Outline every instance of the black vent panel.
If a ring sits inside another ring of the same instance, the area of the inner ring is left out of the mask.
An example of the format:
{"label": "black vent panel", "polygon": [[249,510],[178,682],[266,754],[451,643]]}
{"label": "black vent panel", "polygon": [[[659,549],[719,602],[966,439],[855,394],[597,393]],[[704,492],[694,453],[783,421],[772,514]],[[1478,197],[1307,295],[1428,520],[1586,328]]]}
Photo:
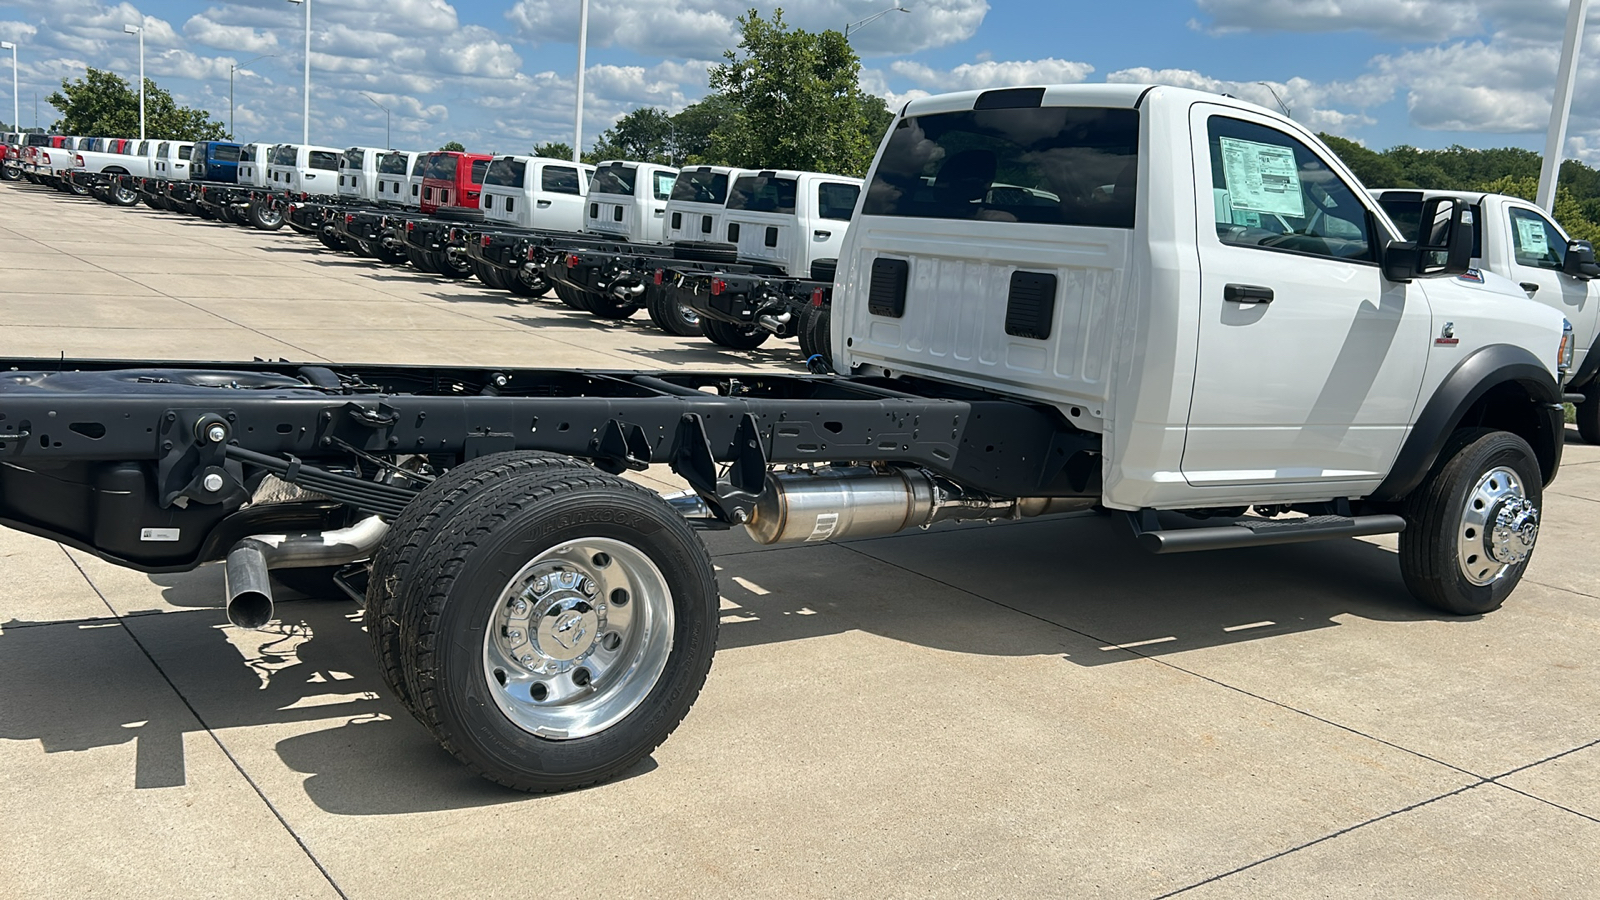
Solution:
{"label": "black vent panel", "polygon": [[872,264],[869,294],[869,312],[875,315],[897,318],[904,316],[909,266],[908,260],[879,257]]}
{"label": "black vent panel", "polygon": [[774,226],[769,226],[766,230],[764,238],[765,247],[773,248],[777,247],[779,234],[778,228]]}
{"label": "black vent panel", "polygon": [[727,242],[738,244],[740,235],[740,225],[736,223],[730,223],[727,228]]}
{"label": "black vent panel", "polygon": [[1049,339],[1053,325],[1053,317],[1058,283],[1056,275],[1018,271],[1012,274],[1006,311],[1005,330],[1008,335],[1039,340]]}

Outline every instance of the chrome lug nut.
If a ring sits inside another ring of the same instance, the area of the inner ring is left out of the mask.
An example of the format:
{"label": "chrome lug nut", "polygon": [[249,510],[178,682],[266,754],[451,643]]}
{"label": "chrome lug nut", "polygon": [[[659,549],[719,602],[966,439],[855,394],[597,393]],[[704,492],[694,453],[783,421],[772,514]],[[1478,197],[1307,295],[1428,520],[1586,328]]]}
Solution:
{"label": "chrome lug nut", "polygon": [[207,492],[215,493],[220,491],[224,484],[222,476],[216,473],[212,473],[205,476],[203,480],[202,485]]}

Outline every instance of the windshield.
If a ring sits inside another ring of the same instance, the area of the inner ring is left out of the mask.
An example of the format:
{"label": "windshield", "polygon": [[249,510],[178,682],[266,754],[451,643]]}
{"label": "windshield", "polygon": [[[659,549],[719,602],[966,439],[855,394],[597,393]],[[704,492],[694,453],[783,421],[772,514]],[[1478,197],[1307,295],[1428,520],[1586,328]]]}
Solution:
{"label": "windshield", "polygon": [[720,205],[724,204],[727,198],[729,179],[728,174],[697,170],[687,170],[679,174],[670,198],[672,201],[706,203]]}
{"label": "windshield", "polygon": [[407,159],[405,153],[392,152],[380,156],[379,170],[381,174],[403,176],[407,173]]}
{"label": "windshield", "polygon": [[493,160],[484,179],[484,185],[520,188],[524,185],[527,165],[524,161],[509,157]]}
{"label": "windshield", "polygon": [[440,154],[429,157],[425,178],[452,181],[456,174],[458,157],[448,154]]}
{"label": "windshield", "polygon": [[746,175],[738,178],[730,192],[726,206],[730,210],[787,214],[793,214],[796,208],[797,180],[793,178],[782,178],[770,175]]}
{"label": "windshield", "polygon": [[291,167],[296,165],[298,149],[295,145],[281,145],[272,150],[270,164],[274,166],[286,166]]}
{"label": "windshield", "polygon": [[598,168],[591,183],[590,194],[596,193],[629,196],[634,194],[637,175],[637,167],[614,164]]}
{"label": "windshield", "polygon": [[349,169],[360,170],[363,166],[365,153],[362,149],[353,148],[345,151],[343,155],[343,168]]}
{"label": "windshield", "polygon": [[991,109],[935,114],[901,120],[885,147],[863,205],[863,215],[869,215],[1132,228],[1134,224],[1139,126],[1139,112],[1131,109],[1040,107]]}

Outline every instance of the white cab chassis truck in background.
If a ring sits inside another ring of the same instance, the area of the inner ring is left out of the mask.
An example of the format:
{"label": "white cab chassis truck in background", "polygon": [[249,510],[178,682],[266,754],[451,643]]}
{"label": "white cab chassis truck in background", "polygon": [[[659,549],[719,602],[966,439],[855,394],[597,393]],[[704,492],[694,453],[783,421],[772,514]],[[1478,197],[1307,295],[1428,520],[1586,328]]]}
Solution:
{"label": "white cab chassis truck in background", "polygon": [[1586,241],[1573,241],[1552,217],[1533,203],[1517,197],[1476,192],[1400,189],[1372,190],[1403,234],[1415,235],[1422,204],[1429,199],[1449,196],[1469,205],[1474,213],[1473,277],[1498,278],[1508,281],[1530,298],[1563,314],[1572,326],[1573,363],[1566,375],[1566,399],[1577,406],[1576,424],[1585,443],[1600,444],[1600,341],[1600,271],[1593,245]]}
{"label": "white cab chassis truck in background", "polygon": [[[1467,205],[1448,197],[1423,203],[1419,241],[1409,243],[1334,154],[1298,123],[1235,99],[1168,87],[1072,84],[916,98],[897,117],[878,154],[840,256],[834,301],[836,378],[753,372],[601,372],[527,368],[5,359],[0,387],[0,522],[142,571],[174,572],[221,560],[233,624],[258,628],[273,618],[272,568],[324,566],[365,599],[367,632],[392,696],[473,771],[518,790],[567,790],[618,776],[652,752],[687,714],[710,668],[721,613],[714,566],[695,528],[741,528],[763,545],[880,536],[956,520],[987,521],[1100,509],[1126,520],[1139,544],[1159,554],[1399,532],[1399,570],[1419,600],[1454,615],[1491,612],[1515,589],[1535,549],[1544,487],[1556,476],[1562,449],[1563,316],[1492,279],[1469,279],[1472,236]],[[668,498],[619,475],[668,464],[691,488]]]}

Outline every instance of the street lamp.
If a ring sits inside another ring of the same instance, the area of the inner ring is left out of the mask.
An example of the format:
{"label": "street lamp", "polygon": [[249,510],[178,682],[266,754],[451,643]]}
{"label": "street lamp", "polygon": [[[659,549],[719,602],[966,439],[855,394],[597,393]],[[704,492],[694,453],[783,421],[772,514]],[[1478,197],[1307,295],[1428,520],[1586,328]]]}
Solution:
{"label": "street lamp", "polygon": [[141,15],[141,25],[125,25],[124,29],[125,33],[138,35],[139,47],[139,101],[140,123],[140,138],[142,142],[146,137],[145,97],[144,45],[142,20]]}
{"label": "street lamp", "polygon": [[1549,212],[1553,211],[1577,74],[1577,63],[1589,7],[1591,0],[1571,0],[1559,65],[1548,132],[1536,201],[1537,205]]}
{"label": "street lamp", "polygon": [[268,54],[249,60],[244,63],[230,65],[229,92],[230,113],[229,128],[229,135],[230,139],[236,138],[234,127],[234,75],[237,70],[262,59],[274,57],[276,54]]}
{"label": "street lamp", "polygon": [[311,0],[287,0],[293,4],[303,4],[305,8],[305,52],[303,97],[304,101],[303,118],[303,144],[309,145],[311,69]]}
{"label": "street lamp", "polygon": [[17,67],[17,47],[15,43],[7,41],[0,41],[0,50],[10,49],[13,54],[13,128],[19,133],[23,130],[20,125],[19,101]]}
{"label": "street lamp", "polygon": [[893,12],[910,13],[910,9],[899,5],[898,0],[894,6],[885,9],[860,21],[846,25],[844,32],[844,37],[847,42],[852,31],[858,31],[863,27]]}
{"label": "street lamp", "polygon": [[381,104],[367,92],[359,92],[376,106],[385,112],[386,120],[386,132],[385,147],[392,149],[393,145],[390,136],[390,110]]}
{"label": "street lamp", "polygon": [[589,4],[589,0],[582,0],[580,8],[578,51],[578,63],[576,81],[575,132],[573,150],[573,163],[581,163],[584,100],[585,88],[585,70]]}

